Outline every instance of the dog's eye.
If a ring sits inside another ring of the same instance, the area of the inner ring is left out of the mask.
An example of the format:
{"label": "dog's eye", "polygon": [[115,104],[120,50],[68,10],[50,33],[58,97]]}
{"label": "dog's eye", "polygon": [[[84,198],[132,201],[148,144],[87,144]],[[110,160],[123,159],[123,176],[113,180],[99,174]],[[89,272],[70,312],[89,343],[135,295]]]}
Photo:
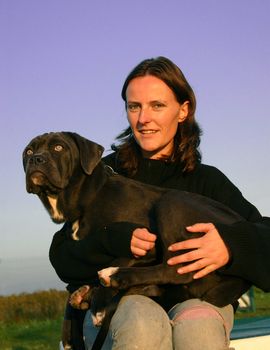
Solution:
{"label": "dog's eye", "polygon": [[27,149],[25,153],[26,153],[26,155],[30,156],[34,153],[33,152],[31,149]]}
{"label": "dog's eye", "polygon": [[54,150],[58,152],[61,152],[63,150],[63,146],[59,145],[55,145]]}

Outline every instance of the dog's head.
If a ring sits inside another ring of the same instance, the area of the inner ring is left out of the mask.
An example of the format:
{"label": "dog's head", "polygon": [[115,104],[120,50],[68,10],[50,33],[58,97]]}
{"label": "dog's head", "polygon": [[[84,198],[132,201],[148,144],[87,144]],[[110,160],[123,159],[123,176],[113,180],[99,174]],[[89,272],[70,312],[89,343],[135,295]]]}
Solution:
{"label": "dog's head", "polygon": [[38,194],[43,193],[55,195],[66,188],[74,172],[80,167],[82,172],[90,176],[94,169],[99,162],[104,149],[102,146],[90,141],[75,133],[67,132],[51,132],[35,137],[26,147],[23,153],[23,164],[26,175],[26,188],[28,192]]}

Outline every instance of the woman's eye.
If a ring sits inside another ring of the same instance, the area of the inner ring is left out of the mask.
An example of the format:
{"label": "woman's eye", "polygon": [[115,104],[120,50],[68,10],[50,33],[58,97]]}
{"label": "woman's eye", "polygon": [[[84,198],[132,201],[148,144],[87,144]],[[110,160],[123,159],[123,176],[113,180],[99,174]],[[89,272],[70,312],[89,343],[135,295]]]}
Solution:
{"label": "woman's eye", "polygon": [[55,145],[54,150],[57,152],[61,152],[63,150],[63,146],[61,145]]}
{"label": "woman's eye", "polygon": [[137,111],[138,110],[140,106],[137,104],[128,104],[127,107],[128,110],[131,111]]}
{"label": "woman's eye", "polygon": [[153,105],[153,109],[160,109],[164,107],[165,105],[162,103],[156,103],[154,104]]}
{"label": "woman's eye", "polygon": [[26,153],[26,155],[30,156],[31,154],[32,156],[33,152],[31,149],[27,149],[25,153]]}

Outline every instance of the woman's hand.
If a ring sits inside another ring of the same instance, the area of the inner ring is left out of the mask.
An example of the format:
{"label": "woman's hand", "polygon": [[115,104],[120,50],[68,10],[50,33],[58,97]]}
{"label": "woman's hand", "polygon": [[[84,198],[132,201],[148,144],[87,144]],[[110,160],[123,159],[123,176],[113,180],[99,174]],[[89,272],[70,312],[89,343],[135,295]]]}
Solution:
{"label": "woman's hand", "polygon": [[192,251],[173,257],[168,260],[168,265],[177,265],[177,264],[190,262],[191,263],[181,267],[176,271],[180,274],[196,271],[193,278],[197,279],[203,277],[213,271],[225,265],[229,262],[230,256],[229,251],[214,225],[211,223],[198,223],[196,224],[185,228],[190,232],[205,232],[205,235],[199,238],[195,238],[173,244],[168,249],[171,251],[176,251],[180,250],[193,249]]}
{"label": "woman's hand", "polygon": [[156,235],[152,233],[151,233],[145,228],[138,228],[133,231],[133,232],[131,240],[131,251],[134,256],[138,258],[146,255],[148,251],[154,248],[156,239]]}

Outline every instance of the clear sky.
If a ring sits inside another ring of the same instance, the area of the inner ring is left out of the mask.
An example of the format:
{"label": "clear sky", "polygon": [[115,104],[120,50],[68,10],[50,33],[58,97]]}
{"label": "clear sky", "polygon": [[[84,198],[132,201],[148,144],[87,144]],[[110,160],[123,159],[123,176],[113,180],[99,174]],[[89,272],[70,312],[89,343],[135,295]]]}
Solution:
{"label": "clear sky", "polygon": [[103,145],[108,150],[115,137],[127,124],[120,92],[124,79],[131,69],[143,59],[161,55],[169,57],[182,69],[195,92],[198,104],[196,116],[204,131],[201,147],[204,162],[218,167],[237,185],[248,200],[257,206],[263,215],[270,216],[270,163],[269,159],[270,105],[270,23],[269,19],[270,1],[266,0],[102,0],[0,0],[0,158],[1,164],[0,181],[1,207],[0,258],[13,257],[47,256],[52,234],[61,227],[52,223],[37,197],[26,193],[21,154],[26,144],[37,135],[49,131],[75,131]]}

